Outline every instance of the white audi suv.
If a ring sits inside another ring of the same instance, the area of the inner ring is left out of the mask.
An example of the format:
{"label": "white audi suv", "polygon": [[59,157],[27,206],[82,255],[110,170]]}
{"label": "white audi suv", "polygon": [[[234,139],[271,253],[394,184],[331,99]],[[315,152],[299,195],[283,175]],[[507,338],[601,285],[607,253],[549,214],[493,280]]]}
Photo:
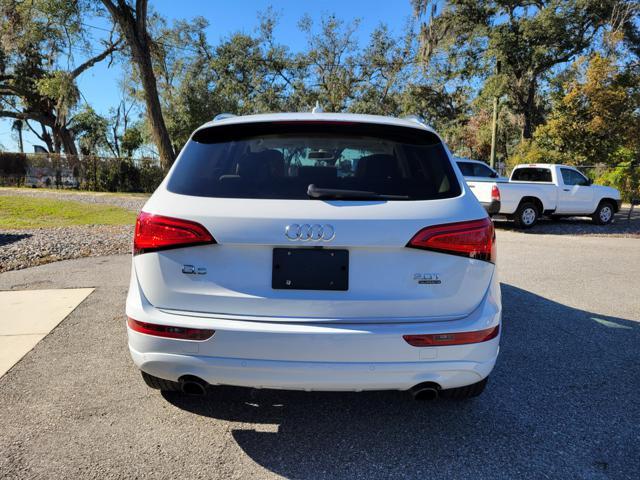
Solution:
{"label": "white audi suv", "polygon": [[495,264],[495,236],[492,222],[469,189],[441,138],[419,120],[364,115],[321,113],[288,113],[235,117],[227,115],[197,128],[166,177],[145,205],[136,222],[131,279],[126,308],[130,352],[146,383],[153,388],[203,395],[210,385],[230,385],[260,388],[334,391],[409,390],[420,400],[437,397],[466,398],[481,394],[498,355],[501,321],[501,299]]}

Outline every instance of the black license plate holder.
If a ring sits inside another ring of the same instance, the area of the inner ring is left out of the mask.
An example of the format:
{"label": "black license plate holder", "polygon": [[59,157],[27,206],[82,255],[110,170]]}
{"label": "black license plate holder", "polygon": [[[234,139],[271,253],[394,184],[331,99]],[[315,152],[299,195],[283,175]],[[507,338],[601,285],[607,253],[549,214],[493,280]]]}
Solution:
{"label": "black license plate holder", "polygon": [[348,290],[349,270],[349,251],[344,249],[306,248],[273,248],[272,289],[301,290],[319,290],[342,291]]}

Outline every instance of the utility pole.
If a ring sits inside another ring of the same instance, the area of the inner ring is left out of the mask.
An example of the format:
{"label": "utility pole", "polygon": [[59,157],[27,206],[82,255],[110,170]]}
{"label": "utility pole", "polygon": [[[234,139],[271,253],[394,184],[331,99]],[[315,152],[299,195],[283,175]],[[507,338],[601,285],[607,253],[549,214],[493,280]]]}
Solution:
{"label": "utility pole", "polygon": [[[491,144],[490,163],[490,167],[495,170],[496,158],[496,147],[497,127],[497,123],[499,100],[497,94],[493,100],[493,111],[491,133]],[[500,75],[500,61],[498,60],[496,64],[496,75]]]}

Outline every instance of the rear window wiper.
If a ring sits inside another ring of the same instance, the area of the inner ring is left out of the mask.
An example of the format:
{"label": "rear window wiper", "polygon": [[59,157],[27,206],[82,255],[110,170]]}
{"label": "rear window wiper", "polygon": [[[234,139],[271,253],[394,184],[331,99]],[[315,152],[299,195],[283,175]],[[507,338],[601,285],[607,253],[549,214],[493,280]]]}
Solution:
{"label": "rear window wiper", "polygon": [[411,197],[404,195],[387,195],[369,191],[349,190],[343,189],[321,188],[315,186],[315,184],[310,184],[307,190],[307,194],[310,198],[321,199],[375,199],[398,200],[407,200]]}

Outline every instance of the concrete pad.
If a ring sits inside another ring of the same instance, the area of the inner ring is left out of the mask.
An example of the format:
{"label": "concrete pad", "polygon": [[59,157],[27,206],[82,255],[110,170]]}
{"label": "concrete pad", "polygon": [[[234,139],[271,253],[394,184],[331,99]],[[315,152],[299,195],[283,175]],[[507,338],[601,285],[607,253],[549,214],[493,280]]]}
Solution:
{"label": "concrete pad", "polygon": [[81,303],[95,289],[91,288],[73,289],[5,291],[0,292],[0,377],[4,374],[27,353]]}

